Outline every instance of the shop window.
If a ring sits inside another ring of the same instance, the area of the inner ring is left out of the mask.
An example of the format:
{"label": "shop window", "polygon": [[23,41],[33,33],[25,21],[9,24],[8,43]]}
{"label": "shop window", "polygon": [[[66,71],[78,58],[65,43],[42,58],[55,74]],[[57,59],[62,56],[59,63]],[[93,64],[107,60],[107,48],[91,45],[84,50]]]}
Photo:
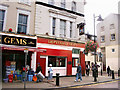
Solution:
{"label": "shop window", "polygon": [[79,54],[80,50],[81,49],[73,49],[72,52],[74,54]]}
{"label": "shop window", "polygon": [[48,59],[48,68],[51,63],[52,65],[52,67],[65,67],[66,65],[66,58],[64,57],[51,56],[49,56]]}
{"label": "shop window", "polygon": [[74,67],[78,66],[79,60],[78,58],[73,58],[72,61],[72,66]]}

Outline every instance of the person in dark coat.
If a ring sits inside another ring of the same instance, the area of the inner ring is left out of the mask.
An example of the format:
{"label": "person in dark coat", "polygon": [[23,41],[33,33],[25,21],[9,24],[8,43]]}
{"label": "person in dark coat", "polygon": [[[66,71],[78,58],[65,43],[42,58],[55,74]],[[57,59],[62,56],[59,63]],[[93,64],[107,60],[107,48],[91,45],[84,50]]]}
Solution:
{"label": "person in dark coat", "polygon": [[36,74],[37,78],[37,83],[40,82],[44,81],[43,80],[43,79],[39,74],[39,72],[42,72],[42,69],[39,62],[38,65],[38,66],[36,70],[37,76]]}
{"label": "person in dark coat", "polygon": [[110,75],[110,67],[108,65],[107,69],[107,73],[109,77]]}

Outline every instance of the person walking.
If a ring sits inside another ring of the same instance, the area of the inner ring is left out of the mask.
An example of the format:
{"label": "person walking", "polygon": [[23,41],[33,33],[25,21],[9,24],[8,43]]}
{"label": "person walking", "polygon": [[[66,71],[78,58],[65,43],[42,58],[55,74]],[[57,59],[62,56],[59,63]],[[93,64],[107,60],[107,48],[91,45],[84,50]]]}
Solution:
{"label": "person walking", "polygon": [[110,75],[110,70],[111,72],[109,65],[107,68],[107,73],[109,77]]}
{"label": "person walking", "polygon": [[86,75],[89,76],[90,67],[88,63],[86,66]]}
{"label": "person walking", "polygon": [[53,77],[53,71],[51,67],[52,67],[52,64],[49,65],[50,67],[48,71],[48,80],[51,81],[52,81]]}
{"label": "person walking", "polygon": [[76,80],[75,81],[77,82],[79,78],[81,82],[82,80],[82,75],[81,71],[82,73],[81,69],[81,65],[79,63],[77,67]]}
{"label": "person walking", "polygon": [[37,78],[37,83],[40,82],[44,81],[43,80],[43,78],[39,73],[41,72],[42,74],[42,69],[40,65],[40,63],[38,63],[38,66],[36,70],[37,76],[36,74]]}

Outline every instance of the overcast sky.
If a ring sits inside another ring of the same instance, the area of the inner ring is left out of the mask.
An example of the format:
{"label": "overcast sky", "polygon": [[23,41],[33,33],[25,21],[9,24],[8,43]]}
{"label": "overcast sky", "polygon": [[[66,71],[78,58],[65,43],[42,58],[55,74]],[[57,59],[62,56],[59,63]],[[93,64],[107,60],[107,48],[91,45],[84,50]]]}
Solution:
{"label": "overcast sky", "polygon": [[[86,23],[85,27],[85,31],[86,33],[89,32],[90,34],[94,34],[94,33],[93,30],[94,32],[93,26],[94,28],[93,21],[93,14],[95,14],[95,16],[98,16],[100,13],[103,19],[109,15],[111,13],[118,13],[118,3],[120,0],[86,0],[87,4],[85,6],[85,23]],[[99,21],[96,21],[96,25],[98,22]]]}

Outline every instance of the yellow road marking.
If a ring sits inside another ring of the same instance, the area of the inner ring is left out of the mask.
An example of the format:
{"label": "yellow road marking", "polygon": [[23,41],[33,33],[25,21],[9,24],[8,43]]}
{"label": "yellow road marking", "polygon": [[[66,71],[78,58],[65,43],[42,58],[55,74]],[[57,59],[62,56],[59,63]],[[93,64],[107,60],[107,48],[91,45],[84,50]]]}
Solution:
{"label": "yellow road marking", "polygon": [[71,88],[78,88],[88,86],[99,85],[100,84],[111,83],[115,82],[120,81],[120,80],[116,80],[114,81],[106,82],[102,83],[98,83],[97,84],[95,83],[94,85],[94,83],[90,85],[77,86],[73,87],[68,87]]}

